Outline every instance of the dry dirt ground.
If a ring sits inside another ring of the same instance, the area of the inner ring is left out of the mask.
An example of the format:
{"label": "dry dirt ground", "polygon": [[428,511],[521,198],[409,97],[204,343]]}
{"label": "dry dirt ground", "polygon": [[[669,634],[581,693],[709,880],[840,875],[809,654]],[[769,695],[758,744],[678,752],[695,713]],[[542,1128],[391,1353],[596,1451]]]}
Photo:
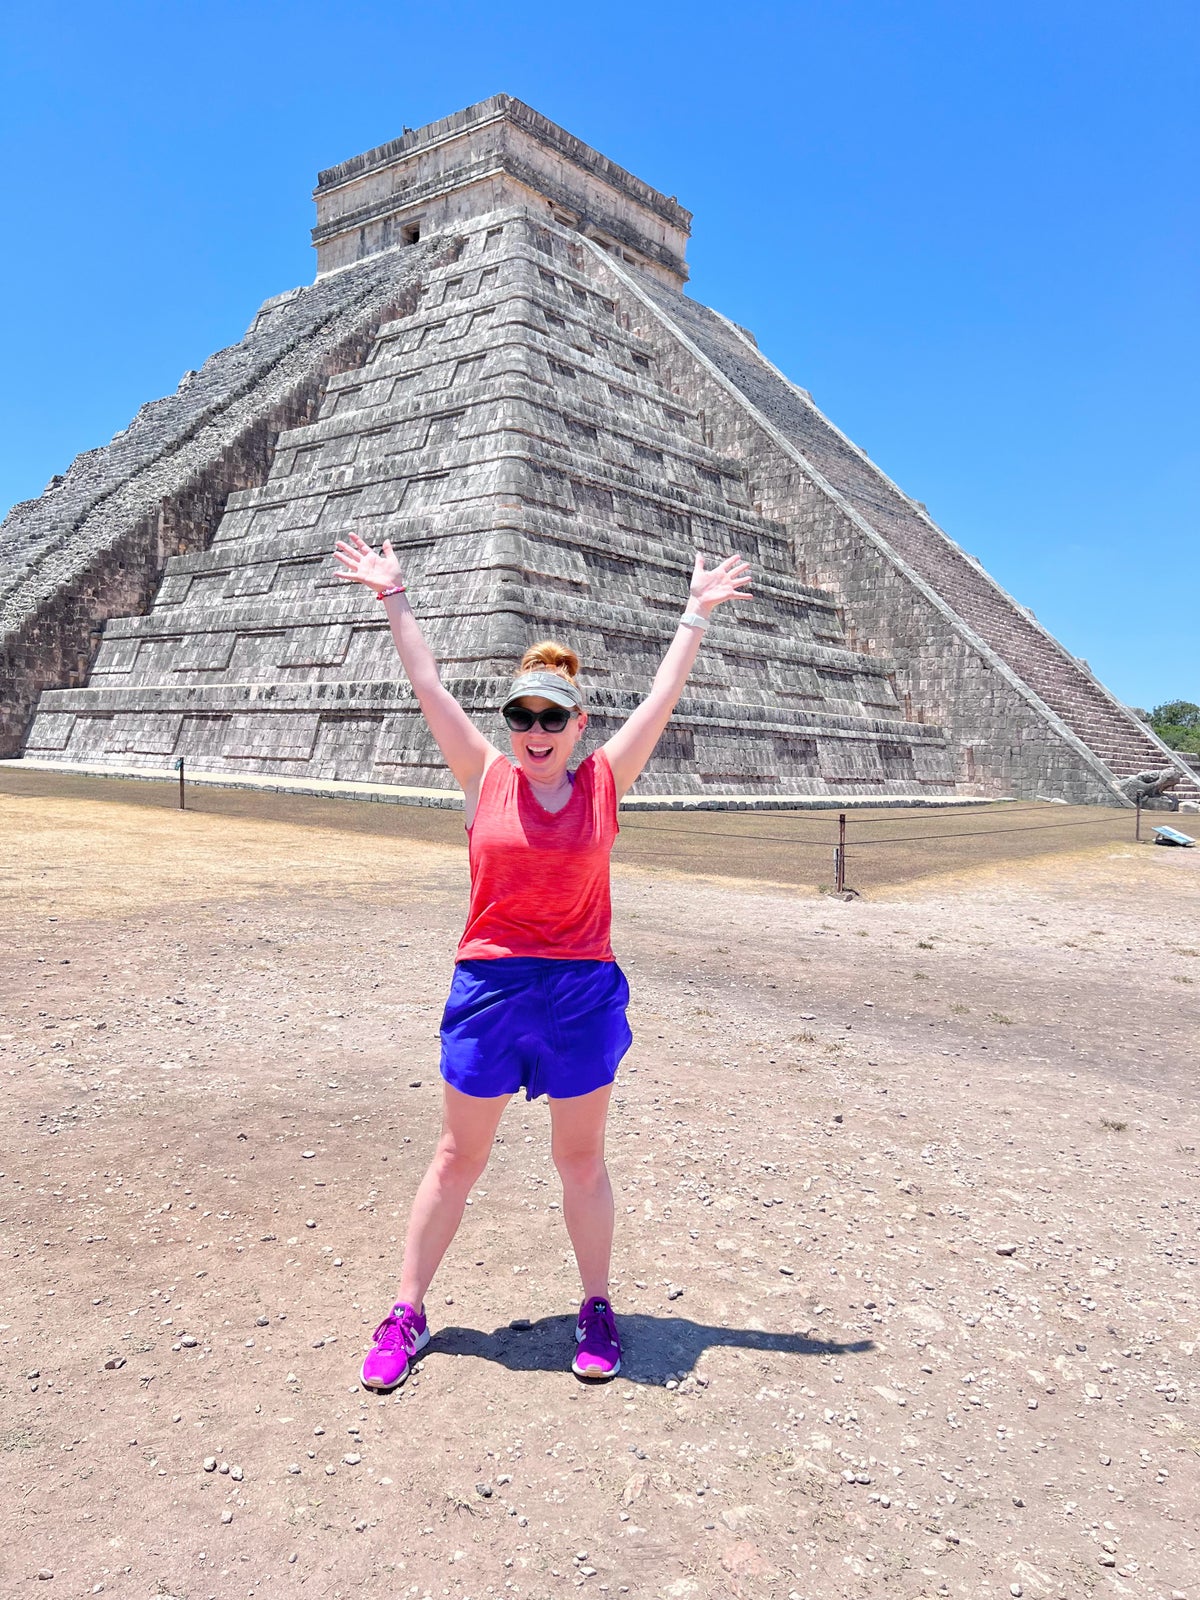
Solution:
{"label": "dry dirt ground", "polygon": [[616,946],[632,982],[635,1041],[614,1097],[609,1158],[619,1198],[614,1296],[626,1342],[625,1372],[609,1386],[584,1387],[568,1373],[577,1286],[548,1155],[546,1106],[515,1102],[428,1304],[434,1337],[417,1374],[391,1399],[370,1396],[355,1382],[362,1351],[392,1294],[406,1209],[438,1129],[437,1023],[465,903],[465,860],[458,844],[400,835],[386,816],[361,831],[96,798],[0,791],[1,1076],[0,1596],[226,1597],[288,1595],[541,1600],[577,1589],[650,1600],[953,1596],[1200,1598],[1196,1026],[1200,980],[1200,854],[1115,843],[873,890],[850,904],[754,877],[753,850],[696,832],[688,876],[643,859],[615,870]]}

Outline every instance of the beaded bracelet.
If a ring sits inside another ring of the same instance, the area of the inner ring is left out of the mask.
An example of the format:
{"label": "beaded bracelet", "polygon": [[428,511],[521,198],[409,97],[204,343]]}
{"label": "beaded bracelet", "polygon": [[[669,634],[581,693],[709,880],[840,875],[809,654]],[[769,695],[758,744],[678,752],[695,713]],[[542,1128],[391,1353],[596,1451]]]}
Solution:
{"label": "beaded bracelet", "polygon": [[406,586],[402,584],[397,585],[390,585],[377,592],[377,598],[382,601],[389,597],[406,592]]}

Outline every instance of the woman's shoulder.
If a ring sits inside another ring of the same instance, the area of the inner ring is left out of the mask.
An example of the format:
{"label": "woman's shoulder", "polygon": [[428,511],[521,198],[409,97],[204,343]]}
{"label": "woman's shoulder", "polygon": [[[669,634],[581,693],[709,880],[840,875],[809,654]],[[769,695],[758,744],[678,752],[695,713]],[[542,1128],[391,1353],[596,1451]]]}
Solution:
{"label": "woman's shoulder", "polygon": [[606,831],[615,827],[618,807],[618,799],[614,775],[607,756],[601,747],[589,754],[576,770],[575,779],[577,787],[581,781],[585,784],[590,795],[590,804]]}
{"label": "woman's shoulder", "polygon": [[[467,806],[476,817],[481,807],[490,808],[504,795],[506,788],[515,784],[519,769],[501,752],[497,752],[484,768],[480,779],[474,806]],[[467,822],[468,829],[473,824]]]}
{"label": "woman's shoulder", "polygon": [[578,782],[581,778],[585,778],[594,784],[598,783],[606,785],[611,784],[613,780],[611,766],[603,748],[597,748],[587,755],[572,774],[573,781]]}

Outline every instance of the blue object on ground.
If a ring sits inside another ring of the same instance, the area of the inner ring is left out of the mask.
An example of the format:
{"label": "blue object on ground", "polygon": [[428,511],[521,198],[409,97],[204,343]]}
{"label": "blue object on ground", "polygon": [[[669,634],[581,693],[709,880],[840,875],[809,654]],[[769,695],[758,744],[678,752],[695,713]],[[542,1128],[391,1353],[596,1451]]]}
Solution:
{"label": "blue object on ground", "polygon": [[1168,826],[1161,826],[1153,829],[1156,836],[1155,843],[1165,845],[1194,846],[1195,840],[1183,833]]}

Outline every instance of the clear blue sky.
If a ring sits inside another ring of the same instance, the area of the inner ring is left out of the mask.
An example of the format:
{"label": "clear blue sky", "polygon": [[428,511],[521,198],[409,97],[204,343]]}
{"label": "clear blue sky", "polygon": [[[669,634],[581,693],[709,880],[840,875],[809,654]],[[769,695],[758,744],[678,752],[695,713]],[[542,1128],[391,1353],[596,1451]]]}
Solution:
{"label": "clear blue sky", "polygon": [[695,211],[691,293],[755,330],[763,349],[959,541],[1130,704],[1200,696],[1197,173],[1200,169],[1200,4],[1167,0],[795,0],[790,4],[484,4],[226,1],[10,7],[0,25],[0,126],[6,235],[0,255],[6,380],[0,387],[0,507],[34,494],[80,450],[101,443],[214,349],[239,338],[263,298],[312,278],[310,192],[318,169],[500,90],[517,95]]}

